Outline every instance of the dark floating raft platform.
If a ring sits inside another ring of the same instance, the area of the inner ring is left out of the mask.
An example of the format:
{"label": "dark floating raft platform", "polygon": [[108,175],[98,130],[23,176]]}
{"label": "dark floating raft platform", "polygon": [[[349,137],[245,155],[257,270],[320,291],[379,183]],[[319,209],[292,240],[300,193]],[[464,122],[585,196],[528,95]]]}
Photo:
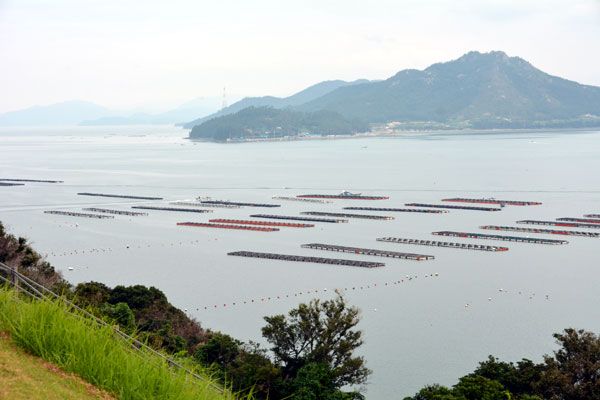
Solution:
{"label": "dark floating raft platform", "polygon": [[529,243],[542,244],[557,245],[564,244],[568,244],[569,242],[565,240],[542,239],[536,238],[519,237],[511,236],[506,236],[490,234],[470,233],[447,231],[432,232],[433,235],[448,236],[470,238],[507,241],[516,242]]}
{"label": "dark floating raft platform", "polygon": [[145,200],[161,200],[164,198],[158,197],[154,197],[136,196],[124,195],[110,194],[94,193],[84,192],[80,192],[82,193],[77,193],[78,195],[89,196],[107,197],[114,198],[136,199]]}
{"label": "dark floating raft platform", "polygon": [[300,198],[296,197],[280,196],[273,196],[272,198],[277,200],[296,201],[325,204],[326,203],[331,203],[331,201],[316,199]]}
{"label": "dark floating raft platform", "polygon": [[587,228],[600,229],[600,224],[594,223],[583,223],[571,222],[549,221],[527,220],[521,220],[516,223],[523,224],[538,225],[557,226],[572,227]]}
{"label": "dark floating raft platform", "polygon": [[235,224],[250,225],[273,226],[285,227],[306,228],[313,227],[316,225],[312,224],[290,223],[281,222],[265,221],[238,220],[232,219],[212,219],[208,222],[220,223]]}
{"label": "dark floating raft platform", "polygon": [[447,213],[450,211],[444,210],[439,210],[417,209],[395,208],[387,208],[365,207],[345,207],[342,209],[349,210],[375,211],[396,212],[402,212],[425,213],[433,213],[437,214],[442,213]]}
{"label": "dark floating raft platform", "polygon": [[0,186],[24,186],[24,184],[22,183],[12,183],[4,182],[0,182]]}
{"label": "dark floating raft platform", "polygon": [[388,216],[369,215],[359,214],[339,213],[325,212],[308,211],[299,213],[304,215],[325,216],[335,217],[348,218],[359,218],[363,219],[382,220],[392,220],[396,218]]}
{"label": "dark floating raft platform", "polygon": [[46,180],[26,179],[0,179],[0,181],[17,182],[27,182],[46,183],[63,183],[63,181],[57,180]]}
{"label": "dark floating raft platform", "polygon": [[201,227],[216,228],[226,229],[245,230],[257,231],[268,232],[279,231],[279,228],[273,228],[253,226],[246,226],[223,224],[203,223],[191,222],[181,222],[176,225],[183,226]]}
{"label": "dark floating raft platform", "polygon": [[462,249],[477,250],[498,252],[503,251],[508,251],[508,247],[503,247],[484,245],[451,242],[426,240],[412,239],[398,238],[392,237],[386,237],[384,238],[376,238],[377,241],[397,243],[419,245],[431,246],[436,247],[442,247]]}
{"label": "dark floating raft platform", "polygon": [[600,224],[600,219],[595,219],[577,218],[557,218],[557,221],[579,222],[584,223],[593,223]]}
{"label": "dark floating raft platform", "polygon": [[140,212],[125,211],[108,209],[98,208],[83,208],[84,211],[87,211],[103,213],[120,215],[133,216],[148,216],[148,213]]}
{"label": "dark floating raft platform", "polygon": [[478,207],[470,206],[445,205],[430,204],[416,203],[408,203],[404,206],[415,207],[427,207],[431,208],[454,209],[468,210],[483,211],[500,211],[503,209],[499,208]]}
{"label": "dark floating raft platform", "polygon": [[303,195],[298,195],[295,197],[302,198],[328,199],[334,199],[357,200],[385,200],[390,198],[387,196],[374,196],[352,195],[353,194],[347,195],[339,195],[317,194],[307,194]]}
{"label": "dark floating raft platform", "polygon": [[216,208],[227,208],[238,209],[243,207],[237,205],[217,204],[205,204],[197,202],[174,201],[169,203],[176,206],[191,206],[195,207]]}
{"label": "dark floating raft platform", "polygon": [[186,212],[197,213],[211,213],[214,211],[212,210],[196,209],[180,208],[168,207],[146,206],[132,206],[132,208],[137,209],[155,210],[162,211]]}
{"label": "dark floating raft platform", "polygon": [[506,231],[523,232],[544,234],[568,235],[572,236],[595,237],[600,237],[600,233],[577,231],[570,231],[549,229],[533,228],[518,227],[498,226],[489,225],[485,226],[481,226],[480,229],[497,230]]}
{"label": "dark floating raft platform", "polygon": [[305,244],[300,247],[305,248],[333,251],[367,255],[385,257],[414,260],[420,261],[423,260],[431,260],[435,258],[434,256],[390,251],[350,247],[316,243],[309,244]]}
{"label": "dark floating raft platform", "polygon": [[336,223],[346,223],[349,221],[346,219],[337,219],[315,218],[310,217],[292,216],[275,215],[263,214],[254,214],[249,217],[258,218],[278,219],[291,220],[304,221],[313,222]]}
{"label": "dark floating raft platform", "polygon": [[251,257],[255,258],[272,259],[286,261],[304,262],[351,266],[369,268],[382,267],[386,264],[380,262],[360,261],[315,257],[311,257],[292,255],[287,255],[271,253],[266,253],[243,251],[229,252],[228,255],[233,256]]}
{"label": "dark floating raft platform", "polygon": [[44,213],[49,214],[63,215],[67,216],[84,217],[90,218],[105,219],[112,219],[115,217],[111,215],[103,215],[84,213],[66,211],[62,211],[52,210],[50,211],[44,211]]}
{"label": "dark floating raft platform", "polygon": [[591,218],[600,218],[600,214],[588,214],[584,215],[584,217]]}
{"label": "dark floating raft platform", "polygon": [[269,207],[267,208],[281,207],[281,205],[275,204],[250,203],[240,202],[235,202],[216,200],[204,200],[199,203],[205,204],[220,205],[242,206],[255,207]]}
{"label": "dark floating raft platform", "polygon": [[541,202],[521,201],[510,200],[484,199],[457,198],[456,198],[452,198],[448,199],[442,199],[442,201],[451,202],[460,202],[475,203],[490,204],[509,205],[524,206],[539,205],[543,204]]}

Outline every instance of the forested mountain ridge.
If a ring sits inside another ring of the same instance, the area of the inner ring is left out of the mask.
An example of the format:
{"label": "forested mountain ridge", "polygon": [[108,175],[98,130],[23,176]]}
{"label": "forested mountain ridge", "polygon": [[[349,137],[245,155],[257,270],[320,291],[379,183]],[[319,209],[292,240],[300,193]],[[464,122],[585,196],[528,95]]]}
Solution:
{"label": "forested mountain ridge", "polygon": [[340,87],[356,85],[370,82],[368,80],[362,79],[350,82],[339,80],[333,80],[320,82],[288,97],[282,98],[272,96],[252,97],[247,97],[213,114],[182,124],[184,128],[191,128],[203,122],[214,118],[232,114],[249,107],[264,107],[283,108],[297,106],[318,98]]}
{"label": "forested mountain ridge", "polygon": [[392,122],[432,121],[462,124],[466,127],[494,128],[500,126],[533,127],[541,121],[568,121],[578,119],[593,119],[600,126],[600,87],[584,85],[544,73],[519,57],[510,57],[500,50],[488,53],[470,52],[453,61],[434,64],[424,70],[407,69],[399,72],[387,80],[340,88],[296,108],[301,111],[311,111],[325,109],[373,123]]}
{"label": "forested mountain ridge", "polygon": [[218,141],[291,137],[306,135],[343,135],[369,131],[369,125],[361,121],[346,118],[336,112],[325,110],[320,110],[312,112],[300,112],[289,109],[278,109],[271,107],[248,107],[236,113],[213,118],[194,127],[190,133],[190,139],[205,139]]}

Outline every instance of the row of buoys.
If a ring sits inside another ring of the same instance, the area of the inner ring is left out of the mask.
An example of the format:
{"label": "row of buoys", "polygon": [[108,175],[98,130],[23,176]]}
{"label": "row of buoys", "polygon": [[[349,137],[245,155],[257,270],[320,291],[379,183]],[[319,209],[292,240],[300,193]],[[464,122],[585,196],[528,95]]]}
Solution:
{"label": "row of buoys", "polygon": [[[498,292],[502,294],[506,294],[510,291],[508,291],[502,288],[500,288],[499,287]],[[529,299],[532,300],[536,298],[536,294],[535,293],[531,293],[533,294],[529,295]],[[468,308],[472,306],[472,303],[465,303],[465,308]],[[546,301],[550,299],[550,297],[547,293],[545,296]],[[492,297],[488,297],[488,302],[494,301]],[[522,295],[523,293],[522,291],[518,291],[518,295]]]}
{"label": "row of buoys", "polygon": [[[320,290],[318,289],[296,292],[283,295],[271,296],[256,298],[235,302],[230,302],[216,303],[210,306],[204,306],[203,310],[223,308],[230,306],[253,304],[259,304],[274,300],[280,300],[288,298],[295,298],[305,295],[303,294],[310,295],[310,294],[317,295],[321,292],[323,293],[327,293],[329,289],[325,288]],[[333,289],[334,293],[339,293],[363,290],[380,287],[392,287],[393,285],[397,285],[417,279],[419,275],[410,276],[406,275],[404,279],[391,282],[385,282],[379,285],[376,283],[350,287],[338,288]],[[440,273],[425,274],[424,278],[433,277],[438,277]],[[200,308],[195,308],[196,311],[200,311]],[[189,310],[185,309],[183,310],[186,312]]]}
{"label": "row of buoys", "polygon": [[[111,252],[117,248],[108,247],[110,248],[92,248],[87,250],[82,250],[62,251],[56,252],[52,251],[44,255],[47,257],[51,256],[56,257],[61,257],[84,254],[94,254],[98,253]],[[135,249],[150,248],[153,246],[151,244],[139,245],[135,246],[127,244],[123,247],[126,249]],[[173,247],[177,245],[182,246],[188,242],[178,241],[180,242],[170,242],[170,244],[160,244],[160,247],[166,247],[170,246]],[[198,240],[194,240],[190,241],[191,246],[192,245],[203,243]],[[159,245],[154,245],[154,247],[159,247]],[[208,241],[212,241],[214,239],[209,239]],[[219,240],[215,237],[214,240]]]}

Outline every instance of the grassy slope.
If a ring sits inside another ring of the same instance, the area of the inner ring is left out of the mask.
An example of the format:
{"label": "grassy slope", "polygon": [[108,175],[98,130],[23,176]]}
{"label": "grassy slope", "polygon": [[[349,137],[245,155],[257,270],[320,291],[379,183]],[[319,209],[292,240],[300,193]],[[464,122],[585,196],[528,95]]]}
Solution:
{"label": "grassy slope", "polygon": [[77,374],[83,379],[97,387],[115,395],[119,399],[127,400],[176,399],[196,399],[219,400],[232,397],[218,393],[207,384],[201,384],[181,373],[174,373],[165,362],[157,361],[155,357],[142,357],[137,353],[130,352],[126,343],[116,340],[111,328],[99,327],[88,319],[65,312],[64,305],[54,302],[31,302],[15,296],[14,292],[0,289],[0,328],[10,334],[14,343],[32,354],[56,365],[68,372]]}
{"label": "grassy slope", "polygon": [[100,399],[109,400],[114,398],[71,374],[67,374],[54,366],[26,353],[21,349],[11,344],[8,336],[0,332],[0,399],[25,400],[63,400],[85,400]]}

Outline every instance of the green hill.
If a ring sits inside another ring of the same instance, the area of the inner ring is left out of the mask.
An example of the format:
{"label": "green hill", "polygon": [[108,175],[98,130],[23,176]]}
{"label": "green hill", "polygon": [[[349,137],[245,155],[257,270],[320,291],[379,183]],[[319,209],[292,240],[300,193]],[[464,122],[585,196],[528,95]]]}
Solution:
{"label": "green hill", "polygon": [[368,125],[362,122],[345,118],[338,113],[326,110],[321,110],[307,113],[294,111],[287,109],[277,109],[269,107],[249,107],[234,114],[218,117],[204,122],[194,127],[190,133],[190,139],[206,139],[219,141],[258,138],[272,138],[313,134],[320,135],[337,135],[354,133],[369,130]]}
{"label": "green hill", "polygon": [[480,128],[513,127],[600,125],[600,88],[580,84],[544,73],[519,57],[508,57],[504,52],[497,51],[488,53],[471,52],[453,61],[434,64],[424,70],[402,70],[387,80],[339,88],[296,108],[301,111],[330,110],[347,117],[351,116],[372,123],[398,121],[402,122],[429,121],[448,123],[456,127],[475,127]]}
{"label": "green hill", "polygon": [[205,117],[199,118],[190,122],[179,124],[186,128],[190,129],[210,119],[235,113],[249,107],[264,107],[283,108],[297,106],[305,103],[322,96],[340,87],[354,85],[364,83],[370,81],[362,79],[350,82],[339,80],[324,81],[311,86],[289,97],[281,98],[272,96],[254,97],[247,97],[217,112]]}

